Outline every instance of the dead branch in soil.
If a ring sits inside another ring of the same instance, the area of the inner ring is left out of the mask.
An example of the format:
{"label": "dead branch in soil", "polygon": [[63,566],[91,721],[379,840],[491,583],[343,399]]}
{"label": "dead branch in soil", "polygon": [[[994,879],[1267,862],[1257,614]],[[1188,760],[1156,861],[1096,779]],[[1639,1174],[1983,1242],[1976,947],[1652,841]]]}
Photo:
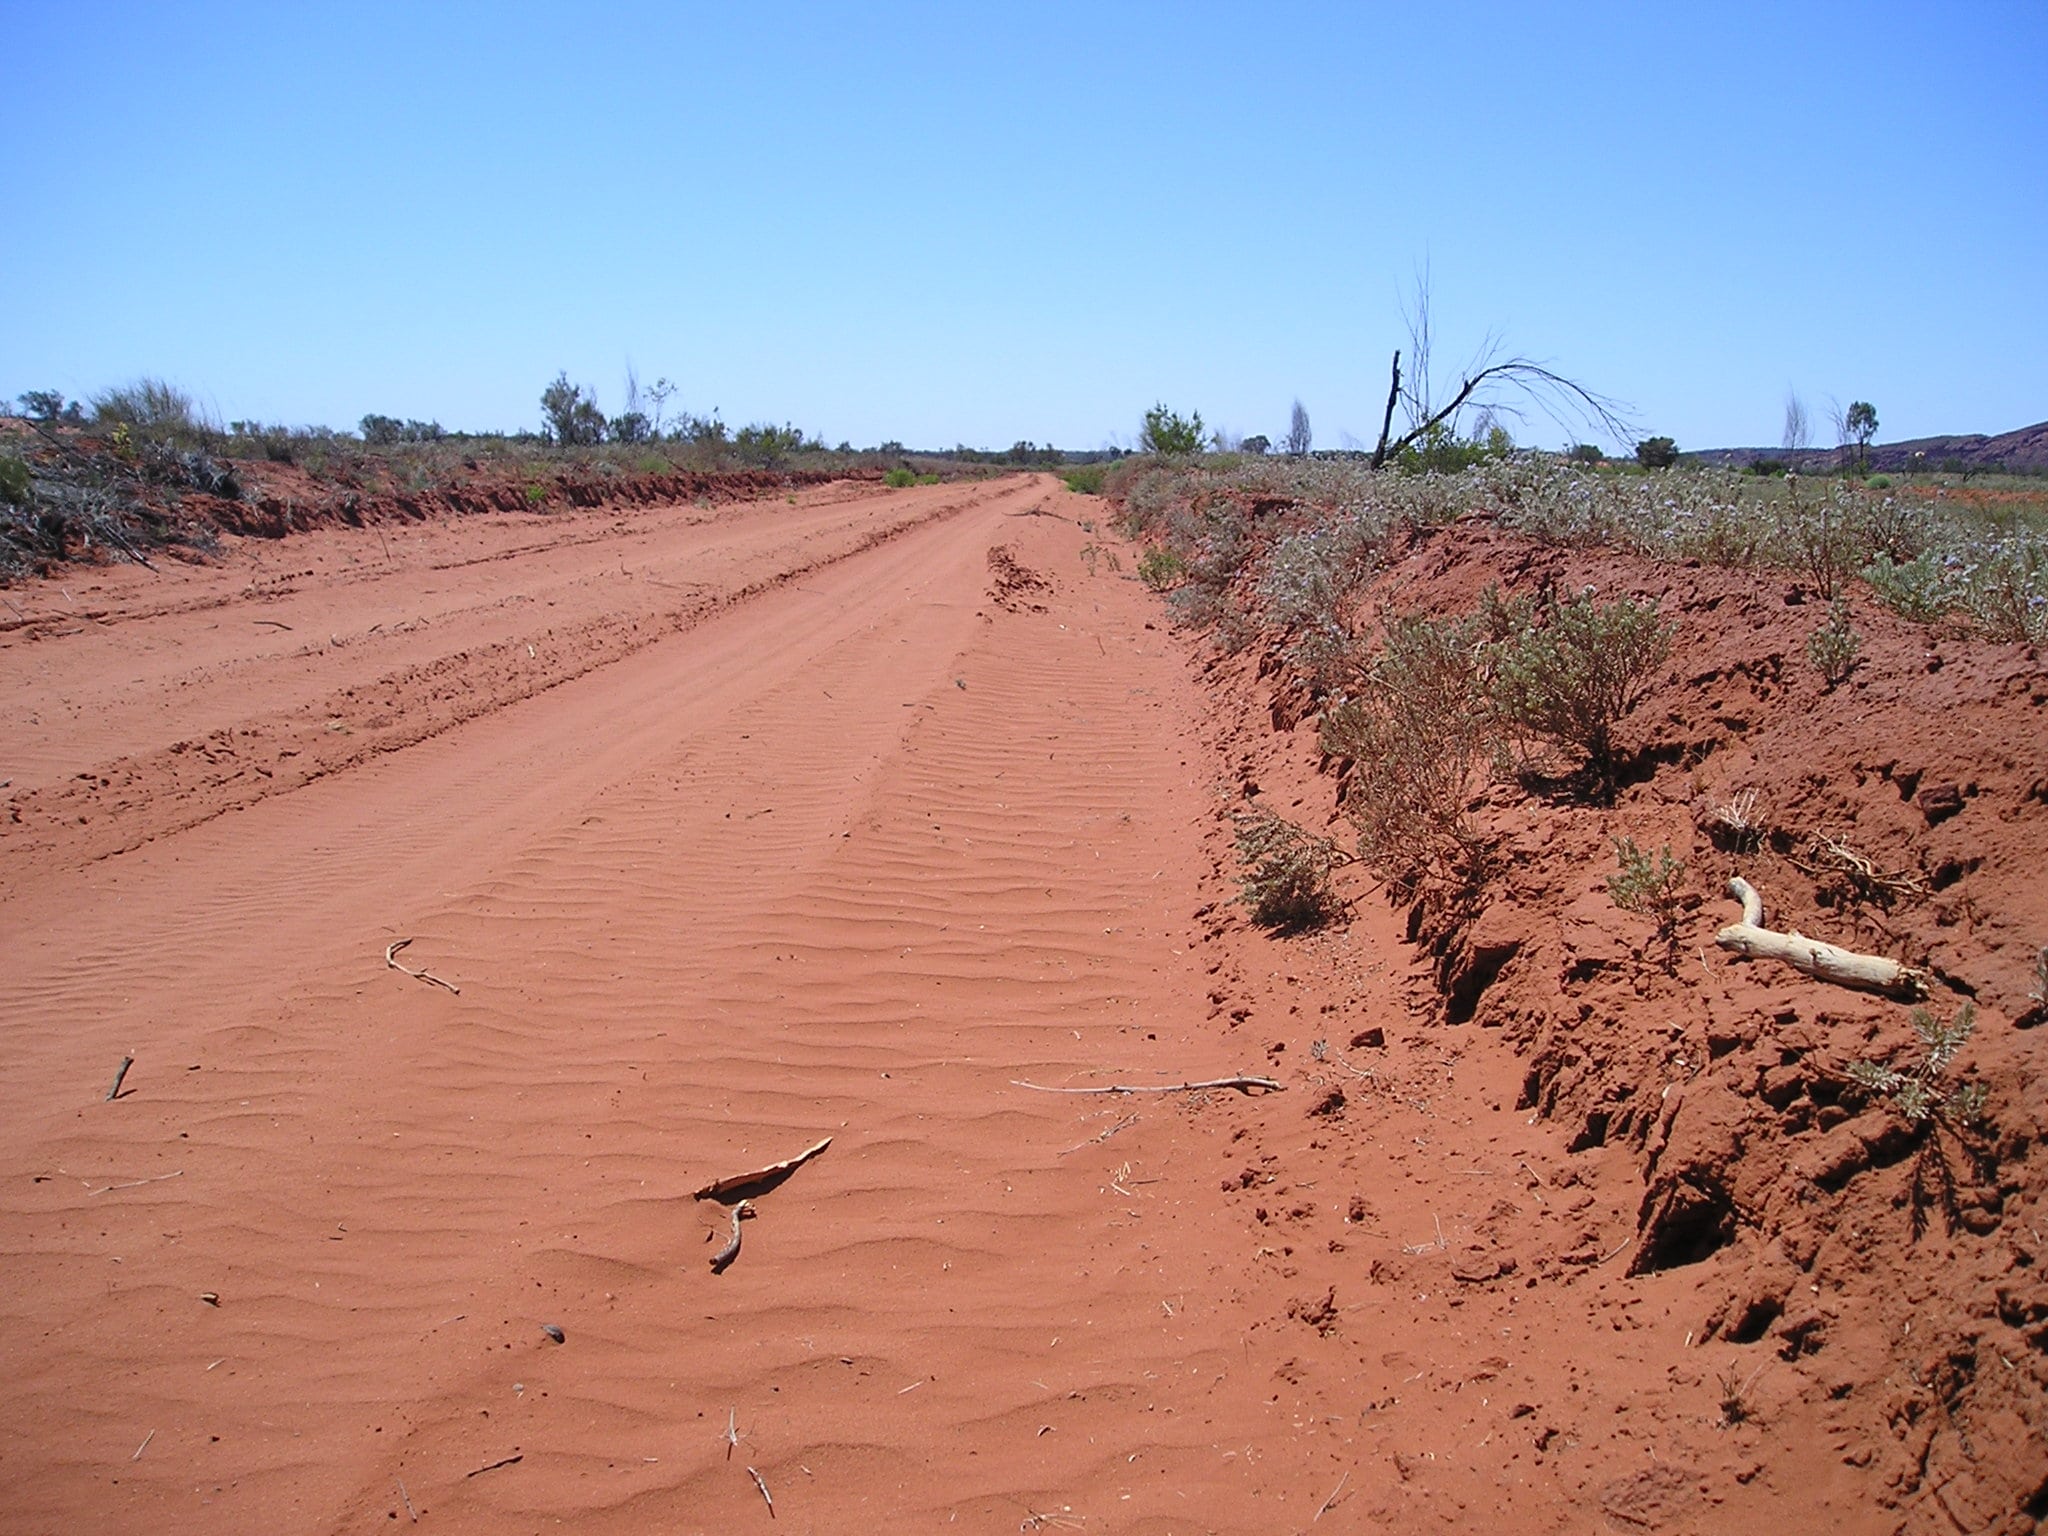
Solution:
{"label": "dead branch in soil", "polygon": [[710,1265],[714,1273],[722,1273],[739,1255],[742,1243],[741,1224],[743,1220],[753,1217],[756,1213],[750,1202],[742,1199],[731,1210],[731,1233],[729,1239],[710,1259]]}
{"label": "dead branch in soil", "polygon": [[757,1186],[771,1186],[780,1182],[805,1163],[819,1155],[830,1146],[832,1138],[828,1136],[792,1157],[752,1171],[719,1179],[696,1190],[693,1197],[700,1200],[722,1198],[727,1194],[753,1190]]}
{"label": "dead branch in soil", "polygon": [[1794,856],[1787,860],[1800,871],[1818,880],[1840,880],[1845,882],[1854,896],[1886,906],[1901,896],[1921,897],[1927,895],[1927,886],[1918,872],[1910,869],[1887,873],[1842,840],[1816,832],[1806,846],[1804,859]]}
{"label": "dead branch in soil", "polygon": [[105,1102],[111,1102],[119,1097],[124,1080],[134,1061],[133,1055],[124,1055],[105,1097]]}
{"label": "dead branch in soil", "polygon": [[413,970],[404,966],[396,960],[395,955],[415,941],[410,937],[394,942],[386,948],[385,957],[388,967],[415,979],[447,990],[452,994],[459,995],[459,988],[423,969]]}
{"label": "dead branch in soil", "polygon": [[771,1519],[775,1518],[773,1500],[765,1481],[760,1473],[754,1467],[750,1466],[746,1469],[756,1485],[768,1507]]}
{"label": "dead branch in soil", "polygon": [[1120,1094],[1192,1092],[1228,1088],[1248,1092],[1254,1088],[1269,1092],[1285,1091],[1285,1085],[1269,1078],[1247,1075],[1237,1075],[1210,1080],[1166,1085],[1113,1085],[1097,1087],[1066,1087],[1041,1085],[1023,1080],[1011,1080],[1013,1085],[1037,1091],[1072,1094]]}
{"label": "dead branch in soil", "polygon": [[98,1194],[142,1186],[183,1176],[183,1170],[178,1170],[173,1172],[148,1178],[110,1184],[102,1187],[89,1190],[90,1194]]}
{"label": "dead branch in soil", "polygon": [[1138,1117],[1134,1114],[1124,1117],[1095,1136],[1073,1147],[1065,1149],[1058,1155],[1063,1156],[1106,1141],[1121,1131],[1136,1123]]}
{"label": "dead branch in soil", "polygon": [[1312,1523],[1318,1521],[1334,1504],[1348,1482],[1349,1472],[1348,1469],[1340,1479],[1339,1483],[1332,1493],[1322,1504],[1312,1519]]}
{"label": "dead branch in soil", "polygon": [[417,1524],[419,1517],[418,1513],[411,1500],[404,1484],[402,1478],[394,1478],[411,1521]]}
{"label": "dead branch in soil", "polygon": [[1926,988],[1926,974],[1885,957],[1859,954],[1825,942],[1808,939],[1794,931],[1780,932],[1762,927],[1763,909],[1761,896],[1740,876],[1729,881],[1729,895],[1742,905],[1743,921],[1720,929],[1715,941],[1718,947],[1746,957],[1780,960],[1814,978],[1853,988],[1906,998],[1922,995]]}
{"label": "dead branch in soil", "polygon": [[519,1463],[523,1460],[523,1453],[515,1453],[477,1468],[466,1474],[465,1478],[473,1478],[486,1472]]}

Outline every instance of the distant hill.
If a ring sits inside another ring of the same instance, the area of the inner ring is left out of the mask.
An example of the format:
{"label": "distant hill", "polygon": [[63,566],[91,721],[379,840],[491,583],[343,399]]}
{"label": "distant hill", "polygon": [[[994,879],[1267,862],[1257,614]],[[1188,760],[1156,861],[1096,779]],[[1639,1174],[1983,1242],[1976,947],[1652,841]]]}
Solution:
{"label": "distant hill", "polygon": [[[1873,444],[1869,451],[1870,468],[1887,472],[1914,469],[1962,468],[1975,472],[2048,473],[2048,421],[1994,436],[1975,434],[1928,437],[1887,444]],[[1780,448],[1730,448],[1685,453],[1688,459],[1737,469],[1762,458],[1783,461],[1818,470],[1835,468],[1843,449],[1810,449],[1795,456]]]}

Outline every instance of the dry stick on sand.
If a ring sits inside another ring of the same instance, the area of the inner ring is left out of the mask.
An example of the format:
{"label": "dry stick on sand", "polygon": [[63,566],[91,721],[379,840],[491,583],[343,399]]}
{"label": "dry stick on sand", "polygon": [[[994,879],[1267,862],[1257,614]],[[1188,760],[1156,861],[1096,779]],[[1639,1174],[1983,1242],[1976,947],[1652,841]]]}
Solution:
{"label": "dry stick on sand", "polygon": [[402,1478],[395,1478],[396,1485],[412,1522],[417,1523],[419,1516],[410,1499]]}
{"label": "dry stick on sand", "polygon": [[696,1190],[693,1197],[698,1200],[719,1198],[726,1194],[784,1177],[820,1154],[830,1146],[832,1138],[828,1136],[791,1158],[745,1173],[721,1178]]}
{"label": "dry stick on sand", "polygon": [[466,1479],[473,1478],[486,1472],[519,1463],[523,1460],[523,1453],[515,1453],[475,1469],[465,1475]]}
{"label": "dry stick on sand", "polygon": [[1927,975],[1886,957],[1860,954],[1792,932],[1779,932],[1762,927],[1763,906],[1761,897],[1747,881],[1738,876],[1729,882],[1729,895],[1742,905],[1743,921],[1723,928],[1716,936],[1716,946],[1746,957],[1782,960],[1808,976],[1853,988],[1906,998],[1925,994]]}
{"label": "dry stick on sand", "polygon": [[772,1497],[766,1484],[760,1473],[754,1467],[750,1466],[746,1469],[754,1481],[768,1507],[771,1519],[775,1518],[774,1507]]}
{"label": "dry stick on sand", "polygon": [[1319,1520],[1330,1508],[1334,1504],[1348,1482],[1349,1473],[1348,1469],[1340,1479],[1339,1483],[1330,1496],[1326,1499],[1312,1518],[1312,1523]]}
{"label": "dry stick on sand", "polygon": [[459,995],[459,988],[423,969],[413,970],[404,966],[396,960],[396,954],[415,941],[409,937],[392,943],[385,951],[387,966],[417,980],[448,990],[452,994]]}
{"label": "dry stick on sand", "polygon": [[183,1169],[165,1174],[136,1180],[110,1184],[99,1188],[88,1190],[91,1195],[138,1187],[183,1176]]}
{"label": "dry stick on sand", "polygon": [[1210,1080],[1166,1085],[1113,1085],[1097,1087],[1062,1087],[1041,1085],[1023,1080],[1011,1080],[1014,1085],[1037,1091],[1073,1094],[1117,1094],[1189,1092],[1228,1088],[1248,1092],[1254,1088],[1269,1092],[1285,1091],[1284,1085],[1272,1079],[1258,1076],[1238,1075]]}
{"label": "dry stick on sand", "polygon": [[741,1250],[741,1221],[755,1215],[755,1210],[749,1201],[742,1199],[731,1210],[731,1234],[728,1240],[709,1260],[713,1273],[720,1273],[736,1259]]}
{"label": "dry stick on sand", "polygon": [[105,1102],[112,1102],[119,1096],[124,1080],[134,1061],[133,1055],[124,1055],[105,1097]]}

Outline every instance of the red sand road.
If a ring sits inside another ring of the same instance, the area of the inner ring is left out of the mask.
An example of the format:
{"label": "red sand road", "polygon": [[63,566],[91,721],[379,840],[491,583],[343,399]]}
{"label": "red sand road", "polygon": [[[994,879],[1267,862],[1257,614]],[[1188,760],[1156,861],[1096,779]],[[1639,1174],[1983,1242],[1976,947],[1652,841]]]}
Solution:
{"label": "red sand road", "polygon": [[[1214,1076],[1243,1065],[1184,1002],[1202,993],[1188,927],[1207,865],[1184,831],[1207,816],[1212,788],[1189,731],[1198,701],[1142,587],[1082,568],[1073,501],[1042,480],[834,502],[843,535],[950,506],[909,533],[732,605],[598,669],[425,740],[100,860],[92,823],[8,828],[0,1167],[6,1260],[0,1450],[7,1530],[279,1531],[379,1529],[406,1501],[440,1529],[680,1530],[767,1518],[754,1467],[790,1530],[894,1516],[1002,1529],[1067,1507],[1119,1528],[1266,1527],[1313,1511],[1292,1429],[1217,1316],[1214,1183],[1184,1169],[1185,1109],[1017,1088]],[[21,755],[31,789],[187,738],[368,695],[396,663],[357,644],[316,648],[180,690],[164,678],[227,665],[216,637],[256,612],[307,630],[357,636],[399,604],[388,579],[310,581],[282,607],[207,574],[171,578],[217,597],[133,620],[135,684],[111,676]],[[482,647],[519,648],[544,628],[527,596],[560,591],[555,634],[609,614],[616,547],[541,540],[492,562],[410,569]],[[760,534],[775,505],[672,531],[626,563],[673,556],[725,586],[764,585],[795,551]],[[724,1216],[690,1190],[830,1136],[832,1149],[760,1202],[740,1260],[720,1277],[705,1262]],[[9,647],[5,683],[15,710],[116,662],[92,632]],[[990,597],[992,546],[1059,582],[1006,608]],[[377,535],[352,532],[273,551],[306,566],[321,544],[371,558]],[[386,969],[385,945],[407,936],[404,959],[460,986],[459,996]],[[100,1102],[117,1061],[133,1052],[125,1095]]]}

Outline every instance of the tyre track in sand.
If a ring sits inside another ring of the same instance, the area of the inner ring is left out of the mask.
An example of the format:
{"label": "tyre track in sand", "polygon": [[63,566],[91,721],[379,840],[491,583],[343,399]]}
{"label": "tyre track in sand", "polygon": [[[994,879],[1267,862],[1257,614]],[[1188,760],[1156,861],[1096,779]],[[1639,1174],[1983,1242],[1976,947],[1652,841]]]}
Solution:
{"label": "tyre track in sand", "polygon": [[[1143,588],[1081,562],[1088,502],[1021,480],[567,681],[354,768],[82,868],[37,874],[0,897],[9,1072],[0,1076],[0,1247],[13,1282],[0,1306],[0,1450],[17,1498],[0,1527],[215,1532],[383,1528],[410,1504],[448,1529],[697,1530],[765,1516],[751,1465],[794,1530],[889,1518],[1002,1529],[1065,1506],[1120,1529],[1263,1528],[1308,1518],[1286,1441],[1251,1452],[1286,1416],[1244,1366],[1217,1252],[1231,1232],[1187,1128],[1213,1125],[1198,1106],[1035,1093],[1014,1085],[1187,1080],[1247,1066],[1199,1022],[1204,976],[1190,923],[1211,867],[1191,830],[1214,813],[1213,770],[1194,742],[1200,701]],[[724,1212],[688,1198],[707,1179],[779,1159],[829,1133],[832,1149],[763,1199],[734,1266],[710,1273]],[[993,601],[987,556],[999,544],[1055,582],[1034,607]],[[399,937],[458,996],[386,970],[383,947]],[[116,1060],[134,1053],[129,1095],[98,1103]],[[747,1440],[728,1461],[727,1411]]]}
{"label": "tyre track in sand", "polygon": [[[223,568],[180,573],[170,588],[130,571],[102,572],[72,630],[60,636],[43,621],[0,638],[0,703],[15,723],[0,770],[11,790],[0,818],[0,887],[26,869],[108,856],[344,770],[619,660],[724,608],[972,505],[991,493],[985,486],[948,486],[888,495],[830,485],[784,501],[548,517],[499,517],[399,531],[395,559],[390,531],[308,534],[270,557],[259,542]],[[30,601],[49,609],[70,588],[45,586]]]}

